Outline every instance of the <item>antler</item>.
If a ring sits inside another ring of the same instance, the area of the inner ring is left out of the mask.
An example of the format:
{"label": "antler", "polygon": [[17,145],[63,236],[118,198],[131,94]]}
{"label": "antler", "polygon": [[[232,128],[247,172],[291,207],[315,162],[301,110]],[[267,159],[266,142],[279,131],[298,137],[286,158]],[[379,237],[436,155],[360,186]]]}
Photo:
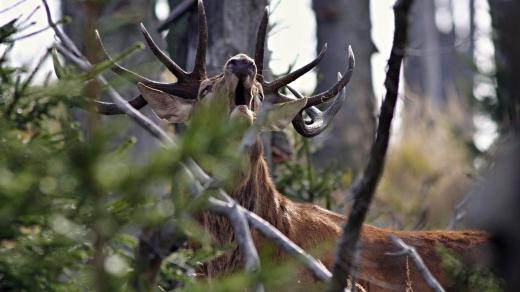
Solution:
{"label": "antler", "polygon": [[[323,111],[313,106],[306,109],[305,110],[310,119],[308,122],[304,120],[302,113],[300,113],[294,118],[292,122],[293,126],[298,133],[305,137],[312,137],[317,135],[327,128],[330,123],[334,117],[341,108],[346,97],[346,90],[347,89],[343,88],[341,93],[336,96],[330,105]],[[300,93],[288,85],[287,88],[298,98],[304,98]],[[342,75],[338,71],[338,81],[342,79]]]}
{"label": "antler", "polygon": [[333,86],[326,91],[309,97],[307,104],[307,107],[318,105],[322,103],[327,101],[335,96],[349,83],[354,71],[355,65],[355,57],[353,52],[351,46],[348,46],[347,60],[348,64],[346,68],[342,78],[337,81]]}
{"label": "antler", "polygon": [[[120,65],[113,60],[104,46],[98,32],[96,30],[96,37],[107,57],[113,64],[112,69],[116,74],[120,75],[129,81],[135,84],[141,83],[151,88],[185,99],[197,99],[199,87],[202,80],[206,79],[207,75],[205,66],[205,62],[208,43],[208,32],[206,16],[204,7],[202,0],[198,0],[198,42],[194,68],[190,73],[184,70],[172,60],[158,47],[142,23],[141,24],[141,30],[148,46],[152,52],[168,69],[177,79],[177,83],[167,83],[154,81],[140,75]],[[115,104],[91,100],[89,103],[94,105],[98,113],[106,115],[123,114]],[[147,104],[146,100],[140,95],[129,101],[134,108],[139,109],[143,107]]]}
{"label": "antler", "polygon": [[[314,107],[336,96],[349,82],[355,66],[355,58],[350,45],[348,48],[348,64],[342,77],[328,90],[309,97],[305,110],[313,122],[309,124],[305,123],[301,111],[293,120],[293,126],[302,136],[311,137],[321,133],[328,125],[334,116],[341,108],[344,97],[336,98],[332,104],[323,112]],[[255,55],[255,61],[258,71],[257,80],[262,84],[264,95],[273,103],[279,103],[293,100],[292,98],[280,93],[279,90],[311,70],[322,60],[327,48],[327,43],[323,48],[317,57],[306,65],[271,82],[265,81],[262,73],[265,42],[268,24],[269,11],[266,7],[257,35],[257,41]],[[290,91],[298,97],[303,98],[303,96],[292,89],[288,87]]]}
{"label": "antler", "polygon": [[258,72],[257,79],[262,85],[264,95],[268,97],[272,103],[277,103],[289,101],[291,98],[281,95],[278,91],[283,87],[300,77],[311,70],[320,62],[324,55],[327,48],[326,44],[316,59],[315,59],[309,63],[293,72],[287,74],[271,82],[266,81],[263,75],[263,66],[264,60],[265,42],[267,33],[269,14],[269,10],[267,6],[264,11],[264,14],[258,30],[256,47],[255,52],[255,62]]}
{"label": "antler", "polygon": [[268,26],[269,14],[269,8],[270,7],[266,6],[264,12],[257,34],[257,42],[256,44],[254,60],[257,67],[257,78],[259,82],[263,82],[264,78],[263,77],[264,53],[266,36]]}

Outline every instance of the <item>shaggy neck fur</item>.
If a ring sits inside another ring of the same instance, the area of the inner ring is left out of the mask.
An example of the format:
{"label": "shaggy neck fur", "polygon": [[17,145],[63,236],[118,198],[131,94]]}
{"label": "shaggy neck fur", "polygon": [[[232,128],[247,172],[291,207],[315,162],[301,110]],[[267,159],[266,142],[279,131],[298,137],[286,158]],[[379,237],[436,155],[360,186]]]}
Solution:
{"label": "shaggy neck fur", "polygon": [[[268,168],[266,163],[262,156],[263,151],[261,143],[257,141],[250,150],[250,164],[247,170],[240,175],[243,177],[239,186],[232,192],[232,196],[240,205],[262,217],[285,234],[288,233],[289,225],[289,221],[287,217],[282,214],[288,201],[276,191],[275,187],[270,177]],[[211,233],[215,241],[219,246],[234,245],[232,252],[228,252],[224,255],[216,259],[207,265],[206,272],[208,276],[216,276],[233,271],[238,270],[242,263],[242,257],[238,248],[234,243],[234,236],[232,228],[227,218],[209,213],[205,213],[203,217],[204,223]],[[253,239],[257,247],[260,240],[259,234],[253,230]]]}

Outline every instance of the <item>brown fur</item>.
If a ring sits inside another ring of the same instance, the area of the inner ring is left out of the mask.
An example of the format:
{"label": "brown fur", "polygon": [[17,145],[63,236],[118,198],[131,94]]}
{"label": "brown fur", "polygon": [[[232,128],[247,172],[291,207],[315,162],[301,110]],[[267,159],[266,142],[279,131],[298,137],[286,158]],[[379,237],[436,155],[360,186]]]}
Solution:
{"label": "brown fur", "polygon": [[[454,285],[443,271],[440,259],[435,247],[442,245],[469,260],[476,260],[482,256],[482,247],[487,240],[487,236],[483,232],[473,231],[395,231],[364,225],[361,241],[362,250],[359,266],[358,282],[369,291],[386,291],[391,290],[404,291],[406,283],[410,279],[413,291],[428,291],[429,289],[411,260],[409,260],[410,273],[408,279],[406,257],[397,257],[386,255],[384,253],[396,251],[397,247],[389,239],[390,235],[398,236],[410,245],[415,247],[434,276],[448,289]],[[241,205],[265,219],[305,250],[314,250],[315,255],[331,268],[335,241],[340,234],[345,217],[311,204],[295,203],[280,194],[274,187],[266,164],[262,156],[262,148],[260,143],[256,143],[250,153],[250,168],[243,176],[242,184],[231,194]],[[209,229],[217,244],[224,245],[233,242],[233,231],[227,219],[206,212],[203,217],[203,223]],[[239,251],[236,247],[234,250],[214,260],[205,267],[208,276],[213,277],[236,271],[242,266],[242,259]],[[261,248],[264,240],[257,232],[252,232],[256,246]],[[311,276],[307,273],[303,273],[299,280],[306,282]],[[280,252],[279,258],[283,260],[285,256]]]}

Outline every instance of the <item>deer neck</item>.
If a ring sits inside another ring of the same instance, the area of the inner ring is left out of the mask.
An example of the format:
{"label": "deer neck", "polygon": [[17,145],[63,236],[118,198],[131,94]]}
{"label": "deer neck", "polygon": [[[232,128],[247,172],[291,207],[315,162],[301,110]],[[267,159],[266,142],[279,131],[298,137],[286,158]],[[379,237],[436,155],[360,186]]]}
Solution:
{"label": "deer neck", "polygon": [[246,171],[242,175],[241,181],[236,189],[232,193],[233,198],[244,207],[265,219],[271,222],[276,217],[279,205],[279,202],[282,198],[276,189],[269,173],[269,169],[267,164],[263,157],[263,149],[261,141],[259,139],[251,148],[249,151],[249,164]]}
{"label": "deer neck", "polygon": [[[286,216],[279,216],[284,212],[285,206],[291,202],[278,193],[270,176],[267,164],[263,157],[263,151],[261,142],[257,141],[249,151],[249,166],[236,177],[240,177],[240,181],[235,189],[230,192],[231,196],[242,206],[258,215],[283,232],[287,229],[288,222],[287,222]],[[219,241],[224,242],[232,238],[228,236],[231,231],[228,221],[218,219],[216,223],[206,222],[207,227],[212,231],[213,235],[219,239]],[[212,218],[206,218],[212,221]]]}
{"label": "deer neck", "polygon": [[[279,214],[284,211],[284,206],[290,202],[277,192],[269,174],[269,170],[266,162],[263,158],[262,143],[257,141],[250,149],[248,166],[240,172],[237,176],[240,180],[235,189],[230,192],[231,196],[241,205],[266,220],[283,233],[287,234],[289,226],[288,218]],[[203,223],[210,232],[213,238],[217,244],[224,246],[228,245],[234,241],[233,236],[233,231],[230,222],[225,218],[205,211],[203,218]],[[232,271],[238,269],[242,260],[241,252],[237,249],[233,252],[222,256],[209,263],[205,268],[205,272],[209,277],[220,275],[226,271]],[[257,247],[261,240],[257,232],[253,231],[253,239]]]}

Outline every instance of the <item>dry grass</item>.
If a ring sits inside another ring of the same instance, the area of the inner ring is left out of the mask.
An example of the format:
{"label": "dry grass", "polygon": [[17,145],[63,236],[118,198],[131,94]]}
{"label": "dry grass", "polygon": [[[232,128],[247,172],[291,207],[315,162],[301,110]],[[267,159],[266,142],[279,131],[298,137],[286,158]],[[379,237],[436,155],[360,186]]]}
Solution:
{"label": "dry grass", "polygon": [[472,168],[470,159],[464,142],[471,136],[472,127],[468,125],[464,108],[456,102],[452,102],[442,112],[434,109],[433,105],[417,104],[407,105],[399,137],[391,146],[383,178],[379,186],[370,217],[370,222],[379,225],[400,229],[423,228],[430,229],[445,228],[453,213],[453,207],[468,190],[471,184],[471,180],[468,175]]}

